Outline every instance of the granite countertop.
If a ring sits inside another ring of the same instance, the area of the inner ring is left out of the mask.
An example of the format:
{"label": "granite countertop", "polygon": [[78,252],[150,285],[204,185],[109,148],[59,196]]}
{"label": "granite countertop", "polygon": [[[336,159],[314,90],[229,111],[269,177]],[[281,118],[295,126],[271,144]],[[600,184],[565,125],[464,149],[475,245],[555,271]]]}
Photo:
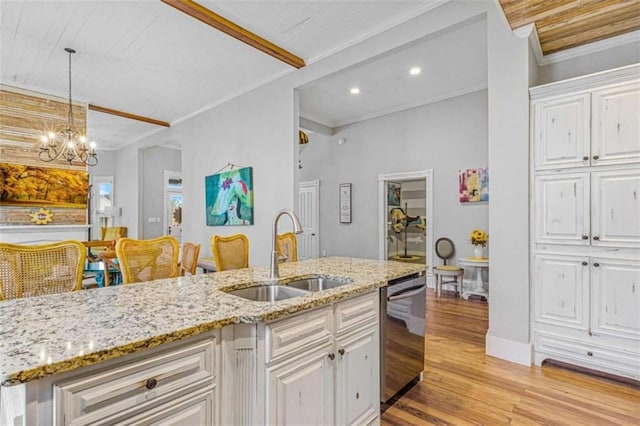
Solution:
{"label": "granite countertop", "polygon": [[269,268],[260,267],[160,280],[145,283],[107,287],[68,293],[4,301],[0,302],[0,384],[4,386],[18,384],[97,363],[232,324],[264,322],[372,290],[385,285],[388,280],[426,270],[424,265],[354,258],[328,257],[280,265],[281,282],[316,274],[353,279],[353,283],[321,292],[276,302],[255,302],[233,296],[219,290],[245,287],[268,280]]}

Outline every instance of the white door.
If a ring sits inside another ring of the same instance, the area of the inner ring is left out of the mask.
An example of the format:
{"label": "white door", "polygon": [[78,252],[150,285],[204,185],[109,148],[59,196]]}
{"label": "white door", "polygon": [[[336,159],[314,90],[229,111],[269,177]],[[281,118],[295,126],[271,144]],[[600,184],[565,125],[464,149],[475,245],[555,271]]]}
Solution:
{"label": "white door", "polygon": [[538,175],[535,179],[535,193],[537,210],[535,214],[536,222],[536,243],[554,243],[583,245],[588,246],[590,241],[589,192],[589,172],[580,172],[578,173],[559,173],[547,175]]}
{"label": "white door", "polygon": [[267,369],[267,398],[265,402],[267,423],[271,425],[330,425],[335,424],[333,404],[334,392],[334,375],[333,360],[332,343],[328,342],[307,355],[289,360]]}
{"label": "white door", "polygon": [[589,165],[590,120],[590,94],[585,94],[567,96],[538,102],[534,104],[535,138],[536,142],[535,163],[536,170]]}
{"label": "white door", "polygon": [[298,236],[298,259],[301,260],[319,257],[319,192],[320,180],[304,182],[299,183],[299,192],[298,215],[303,228],[303,233]]}
{"label": "white door", "polygon": [[592,211],[591,224],[592,242],[593,246],[640,247],[640,169],[637,165],[631,168],[619,170],[593,171],[591,175],[591,185]]}
{"label": "white door", "polygon": [[597,335],[599,333],[640,340],[640,280],[640,261],[597,258],[593,257],[592,262],[592,329]]}
{"label": "white door", "polygon": [[640,156],[640,83],[636,83],[622,85],[593,92],[593,112],[592,164],[596,165],[627,163],[638,161]]}
{"label": "white door", "polygon": [[589,260],[588,256],[554,255],[543,254],[535,256],[535,273],[534,277],[535,299],[535,321],[561,325],[587,331],[589,314]]}
{"label": "white door", "polygon": [[339,338],[336,343],[337,348],[336,355],[338,369],[336,376],[336,424],[347,425],[353,425],[372,424],[379,415],[380,394],[378,325],[376,324],[360,332]]}

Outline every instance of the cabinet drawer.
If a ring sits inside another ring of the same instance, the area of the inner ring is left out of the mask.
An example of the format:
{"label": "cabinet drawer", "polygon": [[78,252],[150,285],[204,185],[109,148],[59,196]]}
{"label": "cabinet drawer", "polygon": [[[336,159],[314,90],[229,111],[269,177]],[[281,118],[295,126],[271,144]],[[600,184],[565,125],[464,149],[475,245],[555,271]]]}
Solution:
{"label": "cabinet drawer", "polygon": [[[627,350],[595,345],[590,342],[567,338],[563,336],[555,336],[536,333],[535,338],[535,349],[541,359],[550,358],[578,365],[597,370],[609,372],[613,374],[640,379],[640,365],[638,361],[640,351],[637,345],[632,346]],[[541,358],[540,353],[545,353]]]}
{"label": "cabinet drawer", "polygon": [[374,292],[338,303],[335,308],[335,312],[336,334],[340,334],[353,329],[364,323],[376,323],[379,307],[378,296],[378,292]]}
{"label": "cabinet drawer", "polygon": [[111,368],[105,371],[54,384],[54,402],[57,424],[72,425],[98,424],[122,415],[128,416],[159,404],[178,395],[193,391],[214,384],[215,377],[214,352],[214,340],[210,339],[167,352],[153,355],[147,358]]}
{"label": "cabinet drawer", "polygon": [[266,362],[270,362],[286,356],[292,356],[302,351],[311,347],[315,347],[331,338],[331,322],[332,318],[330,306],[273,323],[266,327]]}

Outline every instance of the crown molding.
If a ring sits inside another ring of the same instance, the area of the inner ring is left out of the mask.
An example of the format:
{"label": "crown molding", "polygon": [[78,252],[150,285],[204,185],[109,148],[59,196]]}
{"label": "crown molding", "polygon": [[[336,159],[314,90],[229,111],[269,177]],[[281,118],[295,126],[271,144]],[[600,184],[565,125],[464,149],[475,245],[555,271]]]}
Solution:
{"label": "crown molding", "polygon": [[530,99],[533,100],[551,95],[555,96],[585,90],[604,85],[613,85],[634,80],[640,81],[640,63],[613,69],[578,77],[542,85],[530,88]]}

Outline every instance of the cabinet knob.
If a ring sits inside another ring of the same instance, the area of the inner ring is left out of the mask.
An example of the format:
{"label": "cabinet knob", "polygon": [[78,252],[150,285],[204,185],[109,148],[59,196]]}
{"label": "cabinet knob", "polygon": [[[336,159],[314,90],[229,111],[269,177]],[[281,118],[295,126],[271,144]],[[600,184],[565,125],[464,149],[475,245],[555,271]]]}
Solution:
{"label": "cabinet knob", "polygon": [[593,357],[593,353],[590,351],[586,353],[588,354],[587,355],[591,357],[592,355]]}
{"label": "cabinet knob", "polygon": [[157,384],[157,380],[155,378],[151,378],[146,381],[145,387],[150,390],[155,388]]}
{"label": "cabinet knob", "polygon": [[595,262],[597,263],[593,263],[594,268],[595,267],[599,267],[600,266],[599,263]]}
{"label": "cabinet knob", "polygon": [[330,360],[334,360],[335,359],[335,355],[334,353],[330,353],[328,356]]}
{"label": "cabinet knob", "polygon": [[341,356],[343,356],[345,354],[345,350],[342,348],[340,349],[338,350],[340,351],[338,351]]}
{"label": "cabinet knob", "polygon": [[583,161],[588,161],[589,159],[589,157],[588,156],[584,156],[583,159]]}
{"label": "cabinet knob", "polygon": [[583,266],[587,266],[588,264],[588,262],[584,261],[582,263]]}
{"label": "cabinet knob", "polygon": [[598,160],[599,158],[599,156],[598,155],[594,155],[593,158],[593,160]]}
{"label": "cabinet knob", "polygon": [[599,240],[599,236],[593,236],[593,240],[598,241]]}
{"label": "cabinet knob", "polygon": [[583,235],[582,238],[584,240],[588,240],[589,239],[588,235]]}

